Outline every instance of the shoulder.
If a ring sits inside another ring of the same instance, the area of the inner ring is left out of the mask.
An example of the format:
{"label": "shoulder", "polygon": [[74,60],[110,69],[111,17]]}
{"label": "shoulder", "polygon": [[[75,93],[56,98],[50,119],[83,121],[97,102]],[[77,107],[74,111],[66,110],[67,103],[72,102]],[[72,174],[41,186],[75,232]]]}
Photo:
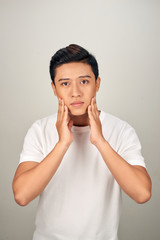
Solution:
{"label": "shoulder", "polygon": [[102,126],[105,132],[109,132],[110,134],[115,136],[115,135],[120,138],[126,136],[126,135],[130,135],[135,134],[135,130],[127,121],[120,119],[120,118],[109,113],[107,113],[103,111],[101,111],[102,113],[101,118]]}
{"label": "shoulder", "polygon": [[46,126],[51,124],[52,125],[56,123],[57,119],[57,113],[50,115],[46,117],[42,118],[38,120],[38,123],[42,125],[40,126]]}
{"label": "shoulder", "polygon": [[50,115],[46,117],[39,119],[33,122],[28,130],[27,135],[33,135],[33,134],[38,136],[39,135],[43,132],[49,132],[52,128],[52,132],[55,127],[56,129],[57,113],[54,114]]}
{"label": "shoulder", "polygon": [[125,126],[130,126],[126,121],[121,119],[118,117],[106,112],[102,111],[101,110],[101,115],[102,125],[110,127],[115,128],[115,127],[122,128]]}
{"label": "shoulder", "polygon": [[52,125],[52,127],[55,123],[56,125],[57,117],[57,113],[50,115],[37,120],[33,122],[32,127],[40,126],[38,127],[42,128]]}

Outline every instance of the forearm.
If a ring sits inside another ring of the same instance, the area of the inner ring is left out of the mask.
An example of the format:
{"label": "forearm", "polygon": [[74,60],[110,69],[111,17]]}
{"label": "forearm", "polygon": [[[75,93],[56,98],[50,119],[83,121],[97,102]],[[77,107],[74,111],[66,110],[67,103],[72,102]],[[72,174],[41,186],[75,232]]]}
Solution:
{"label": "forearm", "polygon": [[124,160],[120,155],[115,152],[108,142],[103,139],[97,143],[97,147],[103,158],[106,164],[113,176],[124,192],[137,202],[140,203],[146,202],[150,198],[151,190],[151,182],[150,177],[143,172],[139,169],[131,165]]}
{"label": "forearm", "polygon": [[15,178],[13,182],[13,189],[15,197],[16,202],[21,205],[26,205],[32,200],[38,196],[45,188],[46,186],[54,175],[60,164],[62,160],[64,155],[69,147],[64,144],[58,142],[50,153],[46,156],[42,162],[38,164],[34,167],[24,172]]}

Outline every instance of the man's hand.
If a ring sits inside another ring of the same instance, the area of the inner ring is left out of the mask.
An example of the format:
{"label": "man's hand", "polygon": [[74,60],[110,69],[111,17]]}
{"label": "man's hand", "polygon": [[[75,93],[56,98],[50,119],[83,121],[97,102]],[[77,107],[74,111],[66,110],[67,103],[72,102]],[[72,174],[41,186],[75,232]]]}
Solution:
{"label": "man's hand", "polygon": [[59,100],[59,107],[56,125],[59,136],[59,141],[55,145],[48,155],[39,163],[32,161],[27,161],[20,164],[17,169],[13,182],[13,190],[15,199],[18,204],[22,206],[28,205],[27,204],[42,193],[45,188],[56,172],[69,146],[73,140],[73,134],[71,128],[73,124],[73,120],[70,120],[68,113],[68,108],[64,104],[63,100]]}
{"label": "man's hand", "polygon": [[91,129],[90,139],[91,143],[95,145],[95,147],[100,140],[104,140],[104,139],[102,131],[102,127],[101,122],[99,118],[99,112],[97,108],[96,101],[96,97],[93,97],[91,101],[91,105],[88,106],[88,113],[89,121],[89,125]]}
{"label": "man's hand", "polygon": [[71,128],[73,124],[73,120],[70,119],[68,112],[68,108],[64,103],[63,99],[59,99],[59,106],[57,119],[56,126],[58,132],[59,138],[59,142],[62,142],[69,146],[73,141],[74,137],[73,136],[73,132],[72,134]]}

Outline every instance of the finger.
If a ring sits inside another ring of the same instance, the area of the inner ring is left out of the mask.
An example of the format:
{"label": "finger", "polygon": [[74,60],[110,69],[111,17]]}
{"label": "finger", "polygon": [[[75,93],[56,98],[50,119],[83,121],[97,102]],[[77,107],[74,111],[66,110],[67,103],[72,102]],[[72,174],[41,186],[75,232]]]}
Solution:
{"label": "finger", "polygon": [[64,109],[64,114],[63,118],[64,122],[68,124],[68,123],[70,119],[68,112],[68,108],[65,104]]}
{"label": "finger", "polygon": [[93,121],[94,119],[92,110],[92,106],[90,104],[88,107],[88,116],[90,121]]}
{"label": "finger", "polygon": [[93,102],[95,111],[98,111],[97,104],[96,97],[94,97]]}
{"label": "finger", "polygon": [[60,121],[61,119],[61,99],[59,97],[58,102],[58,110],[57,121]]}
{"label": "finger", "polygon": [[59,104],[58,115],[58,119],[56,120],[62,121],[64,113],[64,104],[63,99],[59,98]]}
{"label": "finger", "polygon": [[99,116],[99,114],[96,101],[96,97],[94,97],[92,101],[92,105],[93,113],[95,116]]}
{"label": "finger", "polygon": [[95,101],[95,98],[92,98],[91,105],[92,113],[95,118],[97,116],[96,113],[97,110],[95,109],[97,109]]}

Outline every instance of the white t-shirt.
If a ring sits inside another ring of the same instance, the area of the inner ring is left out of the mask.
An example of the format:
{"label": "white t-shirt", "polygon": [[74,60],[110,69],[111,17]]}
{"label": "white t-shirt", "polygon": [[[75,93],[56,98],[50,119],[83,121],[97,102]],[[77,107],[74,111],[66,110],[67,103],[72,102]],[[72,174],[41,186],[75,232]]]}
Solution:
{"label": "white t-shirt", "polygon": [[[121,190],[118,184],[112,175],[98,150],[90,141],[90,126],[81,127],[73,126],[72,129],[74,136],[74,140],[65,154],[60,165],[53,177],[40,196],[39,201],[36,219],[36,227],[33,239],[36,240],[117,240],[117,234],[121,209]],[[140,165],[145,167],[144,159],[141,154],[141,145],[135,131],[127,122],[123,121],[116,117],[101,111],[100,118],[104,138],[108,141],[112,148],[128,162],[133,165]],[[37,121],[33,124],[26,135],[22,152],[20,156],[20,162],[29,161],[41,162],[46,156],[53,149],[59,138],[56,127],[57,113]]]}

